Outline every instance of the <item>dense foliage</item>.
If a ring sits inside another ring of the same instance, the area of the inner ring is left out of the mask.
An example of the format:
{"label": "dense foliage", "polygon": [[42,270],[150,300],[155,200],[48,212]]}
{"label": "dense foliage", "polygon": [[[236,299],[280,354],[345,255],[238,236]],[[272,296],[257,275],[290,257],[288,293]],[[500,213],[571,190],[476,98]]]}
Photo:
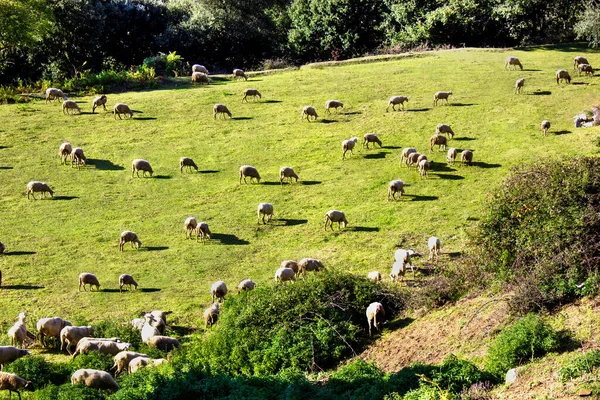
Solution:
{"label": "dense foliage", "polygon": [[213,71],[228,71],[233,67],[251,68],[260,65],[263,60],[284,58],[293,62],[346,58],[386,49],[405,49],[420,45],[485,46],[499,46],[563,41],[575,39],[573,27],[580,18],[576,33],[595,42],[597,10],[591,7],[583,14],[583,4],[559,0],[555,1],[493,0],[446,1],[432,0],[268,0],[253,1],[221,0],[51,0],[46,2],[37,0],[11,0],[0,3],[0,84],[14,83],[17,78],[35,82],[41,78],[55,82],[112,69],[116,72],[129,69],[131,65],[141,65],[143,60],[162,52],[176,51],[189,64],[200,62]]}
{"label": "dense foliage", "polygon": [[600,365],[600,350],[591,350],[585,352],[562,366],[560,368],[557,373],[561,381],[565,382],[571,379],[577,378],[585,374],[592,374]]}

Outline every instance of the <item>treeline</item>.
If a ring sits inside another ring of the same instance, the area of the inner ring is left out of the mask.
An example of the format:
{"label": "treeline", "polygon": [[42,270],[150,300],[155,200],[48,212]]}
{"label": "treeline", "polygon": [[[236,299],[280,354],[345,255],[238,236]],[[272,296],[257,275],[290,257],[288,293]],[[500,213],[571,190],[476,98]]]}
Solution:
{"label": "treeline", "polygon": [[122,70],[141,64],[145,58],[175,50],[187,62],[204,64],[212,71],[229,71],[232,67],[250,68],[259,67],[267,59],[270,65],[355,57],[369,53],[404,50],[419,46],[507,46],[570,41],[576,37],[573,27],[581,17],[584,7],[581,2],[533,0],[20,0],[0,2],[0,84],[13,84],[19,79],[31,83],[43,79],[55,82],[77,77],[82,71]]}

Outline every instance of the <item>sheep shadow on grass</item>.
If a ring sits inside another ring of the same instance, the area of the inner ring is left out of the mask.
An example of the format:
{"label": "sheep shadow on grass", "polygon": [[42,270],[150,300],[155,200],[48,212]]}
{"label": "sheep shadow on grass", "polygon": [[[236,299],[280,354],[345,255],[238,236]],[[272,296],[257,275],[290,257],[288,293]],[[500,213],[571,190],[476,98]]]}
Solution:
{"label": "sheep shadow on grass", "polygon": [[324,124],[328,124],[336,122],[335,120],[325,119],[321,119],[320,122]]}
{"label": "sheep shadow on grass", "polygon": [[558,135],[571,134],[572,132],[568,130],[563,130],[554,132],[553,131],[554,135]]}
{"label": "sheep shadow on grass", "polygon": [[235,120],[240,120],[242,121],[247,120],[251,120],[254,118],[250,117],[233,117],[230,119]]}
{"label": "sheep shadow on grass", "polygon": [[53,199],[56,200],[62,200],[67,201],[80,198],[77,196],[54,196]]}
{"label": "sheep shadow on grass", "polygon": [[390,330],[395,330],[402,329],[406,327],[411,324],[414,320],[413,318],[400,318],[402,319],[397,319],[387,323],[386,325],[384,322],[384,327]]}
{"label": "sheep shadow on grass", "polygon": [[486,169],[491,168],[498,168],[502,166],[501,164],[489,163],[482,162],[478,161],[480,162],[472,162],[471,165],[477,167]]}
{"label": "sheep shadow on grass", "polygon": [[430,171],[435,172],[454,172],[457,170],[454,168],[452,168],[447,164],[442,163],[438,162],[430,162]]}
{"label": "sheep shadow on grass", "polygon": [[281,218],[277,219],[273,219],[274,225],[287,226],[295,226],[305,224],[309,221],[306,219],[294,219]]}
{"label": "sheep shadow on grass", "polygon": [[198,173],[205,174],[209,174],[218,173],[221,171],[217,170],[199,170]]}
{"label": "sheep shadow on grass", "polygon": [[411,198],[410,201],[429,201],[438,200],[439,198],[438,196],[434,196],[416,195],[405,195],[407,194],[403,195],[406,197],[410,197]]}
{"label": "sheep shadow on grass", "polygon": [[400,149],[403,147],[401,146],[384,146],[381,148],[390,149]]}
{"label": "sheep shadow on grass", "polygon": [[355,115],[362,114],[362,111],[353,111],[349,112],[343,112],[342,115]]}
{"label": "sheep shadow on grass", "polygon": [[161,291],[163,289],[157,288],[141,288],[136,290],[145,293],[152,293]]}
{"label": "sheep shadow on grass", "polygon": [[430,108],[421,108],[417,109],[408,109],[405,111],[412,112],[424,112],[429,111],[432,109]]}
{"label": "sheep shadow on grass", "polygon": [[440,179],[449,180],[460,180],[464,179],[464,177],[460,175],[450,174],[436,174]]}
{"label": "sheep shadow on grass", "polygon": [[588,85],[588,83],[584,82],[576,82],[574,81],[570,83],[573,85]]}
{"label": "sheep shadow on grass", "polygon": [[[118,293],[121,291],[118,289],[114,288],[110,288],[106,289],[107,288],[99,290],[99,292],[112,293]],[[91,290],[90,292],[92,292]],[[93,292],[95,292],[94,290]]]}
{"label": "sheep shadow on grass", "polygon": [[464,107],[477,105],[473,103],[451,103],[450,105],[454,107]]}
{"label": "sheep shadow on grass", "polygon": [[458,252],[454,252],[442,253],[442,255],[448,255],[451,259],[455,259],[460,257],[462,256],[462,252],[456,251]]}
{"label": "sheep shadow on grass", "polygon": [[363,156],[366,159],[381,159],[385,158],[388,153],[389,155],[389,152],[377,152],[379,153],[371,154],[367,154]]}
{"label": "sheep shadow on grass", "polygon": [[270,104],[280,103],[283,101],[279,100],[267,100],[263,101],[258,101],[263,103]]}
{"label": "sheep shadow on grass", "polygon": [[321,184],[323,182],[321,181],[309,181],[311,180],[303,181],[301,180],[297,183],[308,186]]}
{"label": "sheep shadow on grass", "polygon": [[33,255],[37,253],[34,251],[12,251],[3,253],[5,256],[12,256],[29,255]]}
{"label": "sheep shadow on grass", "polygon": [[553,93],[550,91],[535,91],[531,93],[528,93],[528,95],[532,95],[536,96],[543,95],[550,95]]}
{"label": "sheep shadow on grass", "polygon": [[154,117],[134,117],[133,119],[142,121],[151,120],[155,120],[158,118]]}
{"label": "sheep shadow on grass", "polygon": [[0,170],[10,170],[14,168],[11,166],[0,166]]}
{"label": "sheep shadow on grass", "polygon": [[144,248],[148,251],[160,251],[169,249],[169,247],[165,246],[147,246]]}
{"label": "sheep shadow on grass", "polygon": [[168,175],[154,175],[154,179],[172,179],[172,176]]}
{"label": "sheep shadow on grass", "polygon": [[346,230],[354,232],[379,232],[381,228],[375,227],[353,226],[350,226],[346,228]]}
{"label": "sheep shadow on grass", "polygon": [[44,286],[30,285],[2,285],[4,286],[0,286],[0,290],[4,289],[9,290],[33,290],[42,289],[46,288]]}
{"label": "sheep shadow on grass", "polygon": [[476,138],[464,137],[456,137],[458,138],[454,138],[453,140],[458,141],[470,141],[477,140]]}
{"label": "sheep shadow on grass", "polygon": [[0,151],[2,149],[11,148],[11,146],[6,146],[0,145]]}
{"label": "sheep shadow on grass", "polygon": [[109,160],[97,159],[88,159],[87,162],[88,165],[93,165],[98,170],[105,170],[110,171],[123,170],[126,168],[122,166],[114,164]]}
{"label": "sheep shadow on grass", "polygon": [[248,245],[250,242],[246,240],[238,238],[238,237],[232,234],[223,234],[216,233],[212,234],[212,239],[214,239],[225,245]]}

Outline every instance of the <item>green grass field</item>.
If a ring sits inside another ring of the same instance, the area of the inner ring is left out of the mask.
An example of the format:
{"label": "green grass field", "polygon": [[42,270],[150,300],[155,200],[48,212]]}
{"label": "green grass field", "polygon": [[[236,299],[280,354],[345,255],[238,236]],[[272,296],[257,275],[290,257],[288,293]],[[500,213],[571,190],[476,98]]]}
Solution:
{"label": "green grass field", "polygon": [[[595,153],[598,128],[573,128],[572,116],[590,108],[598,102],[597,77],[574,77],[572,85],[557,85],[553,75],[558,68],[572,70],[573,56],[586,53],[592,65],[600,65],[600,54],[579,46],[513,51],[457,50],[433,52],[395,61],[316,68],[253,77],[247,82],[220,79],[209,86],[192,86],[185,80],[176,87],[133,93],[108,94],[109,107],[122,101],[137,111],[134,120],[115,120],[109,111],[91,115],[91,97],[75,98],[85,112],[74,117],[63,115],[60,104],[46,104],[42,101],[0,107],[0,239],[8,250],[0,259],[4,287],[0,291],[0,325],[3,333],[20,311],[27,311],[30,330],[39,317],[59,315],[73,321],[112,319],[127,321],[146,308],[173,310],[172,320],[176,325],[201,326],[202,311],[210,302],[209,287],[215,280],[224,280],[233,292],[241,279],[251,278],[260,285],[273,285],[273,274],[283,259],[320,258],[326,266],[362,274],[375,269],[388,276],[396,244],[404,237],[403,246],[424,252],[429,235],[440,236],[445,253],[464,250],[465,230],[480,216],[487,194],[501,182],[512,166],[547,157]],[[438,123],[449,123],[458,135],[449,142],[450,147],[474,149],[474,167],[447,166],[444,152],[429,153],[428,142]],[[427,181],[398,164],[403,147],[415,147],[435,163]],[[385,145],[380,149],[358,149],[349,160],[341,160],[341,140],[376,132]],[[57,152],[63,140],[84,149],[90,165],[80,170],[60,165]],[[215,237],[207,244],[185,239],[183,223],[188,215],[208,222]],[[27,200],[25,189],[29,180],[47,181],[55,191],[55,199]],[[344,210],[350,223],[348,229],[323,232],[323,217],[328,209]],[[95,272],[102,285],[100,293],[78,292],[78,273]],[[150,160],[155,172],[154,178],[131,178],[131,162],[135,157]],[[118,239],[121,230],[137,231],[144,247],[119,252]],[[243,164],[256,166],[264,179],[260,184],[239,184],[238,168]],[[256,223],[256,207],[261,201],[275,204],[275,219],[265,227]],[[399,202],[387,202],[387,183],[400,178],[407,184],[405,197]],[[121,273],[131,273],[141,285],[137,292],[119,294],[117,280]],[[384,112],[391,95],[407,95],[410,99],[406,112]],[[279,185],[278,171],[281,166],[292,166],[300,176],[298,184]],[[261,102],[241,104],[243,89],[256,86],[264,94]],[[453,90],[450,106],[432,107],[433,93],[440,90]],[[193,157],[201,172],[180,174],[178,161],[181,156]],[[234,119],[212,120],[212,105],[227,103]],[[346,106],[340,114],[324,115],[324,102],[329,99],[340,99]],[[300,122],[303,105],[315,105],[320,117],[316,123]],[[504,71],[504,58],[514,54],[524,63],[525,71]],[[545,118],[553,122],[549,137],[542,137],[538,124]],[[514,95],[514,82],[522,76],[526,79],[523,95]]]}

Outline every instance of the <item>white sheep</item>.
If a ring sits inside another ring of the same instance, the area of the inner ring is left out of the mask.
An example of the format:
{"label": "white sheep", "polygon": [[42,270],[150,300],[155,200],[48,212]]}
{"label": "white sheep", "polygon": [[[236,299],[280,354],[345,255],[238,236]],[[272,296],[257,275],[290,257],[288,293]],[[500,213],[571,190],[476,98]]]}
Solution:
{"label": "white sheep", "polygon": [[399,104],[402,105],[402,109],[404,110],[405,108],[404,103],[409,101],[409,98],[405,96],[394,96],[389,99],[388,104],[386,110],[387,113],[388,111],[390,106],[392,106],[393,111],[396,111],[395,106]]}
{"label": "white sheep", "polygon": [[373,335],[372,334],[372,325],[379,331],[385,317],[385,311],[382,304],[378,302],[373,302],[367,307],[366,311],[366,315],[368,323],[369,331],[369,336]]}
{"label": "white sheep", "polygon": [[52,198],[53,196],[53,191],[48,184],[44,183],[45,182],[34,181],[30,181],[27,185],[27,198],[29,199],[30,193],[34,200],[36,200],[35,196],[35,192],[40,192],[42,193],[41,197],[43,198],[45,197],[45,193],[48,192]]}
{"label": "white sheep", "polygon": [[390,201],[390,197],[396,200],[396,193],[400,193],[400,197],[405,194],[404,186],[404,182],[401,180],[393,180],[389,183],[388,188],[388,201]]}
{"label": "white sheep", "polygon": [[593,76],[594,74],[594,70],[591,65],[587,64],[580,64],[578,67],[578,73],[580,76],[582,72],[586,74],[586,75]]}
{"label": "white sheep", "polygon": [[446,134],[451,137],[453,138],[455,134],[450,125],[444,124],[438,124],[436,128],[436,134]]}
{"label": "white sheep", "polygon": [[176,339],[171,337],[165,336],[154,336],[149,339],[147,343],[150,347],[159,349],[163,351],[169,351],[175,348],[180,347],[180,342]]}
{"label": "white sheep", "polygon": [[184,230],[186,234],[186,239],[189,238],[191,239],[192,234],[195,230],[197,226],[197,222],[196,218],[192,217],[187,217],[184,223]]}
{"label": "white sheep", "polygon": [[121,372],[125,371],[129,371],[129,366],[132,360],[139,357],[148,357],[146,354],[129,351],[121,351],[114,356],[113,361],[114,359],[114,364],[111,370],[116,370],[114,376],[117,377]]}
{"label": "white sheep", "polygon": [[87,387],[102,390],[115,391],[119,391],[119,385],[110,374],[104,371],[92,369],[79,369],[72,374],[71,381],[72,385],[81,384]]}
{"label": "white sheep", "polygon": [[210,84],[210,80],[207,74],[200,72],[194,72],[192,73],[191,82],[193,83],[208,84],[206,85]]}
{"label": "white sheep", "polygon": [[280,268],[276,270],[275,275],[275,282],[278,283],[282,283],[288,281],[292,281],[293,283],[296,279],[296,274],[295,274],[293,269],[289,268]]}
{"label": "white sheep", "polygon": [[411,250],[397,249],[394,255],[394,259],[395,261],[392,267],[392,271],[389,276],[393,282],[398,282],[399,278],[401,283],[404,278],[406,271],[407,267],[410,267],[413,273],[413,281],[415,278],[415,269],[410,256],[415,253]]}
{"label": "white sheep", "polygon": [[[148,314],[151,314],[154,318],[154,322],[153,320],[152,325],[156,328],[163,334],[166,326],[167,320],[166,316],[172,312],[170,311],[153,310]],[[148,313],[144,311],[141,315],[143,316]]]}
{"label": "white sheep", "polygon": [[249,279],[244,279],[246,280],[242,280],[238,285],[238,294],[242,291],[249,291],[254,290],[256,283]]}
{"label": "white sheep", "polygon": [[17,320],[15,323],[8,331],[8,335],[10,339],[10,345],[13,346],[18,345],[19,348],[23,348],[25,342],[27,338],[26,321],[26,312],[22,312],[17,316]]}
{"label": "white sheep", "polygon": [[428,160],[427,156],[424,154],[420,154],[417,159],[416,162],[417,166],[419,165],[421,161],[426,160]]}
{"label": "white sheep", "polygon": [[79,292],[83,286],[84,291],[87,291],[85,287],[86,284],[91,286],[90,287],[90,291],[92,291],[92,286],[96,286],[96,290],[98,291],[100,286],[100,284],[97,278],[94,274],[85,272],[84,272],[79,275]]}
{"label": "white sheep", "polygon": [[153,326],[153,322],[155,322],[155,318],[152,314],[148,313],[144,315],[145,322],[142,328],[141,335],[142,341],[143,343],[147,343],[147,342],[150,337],[160,335],[160,331],[156,328]]}
{"label": "white sheep", "polygon": [[428,178],[428,172],[430,168],[430,164],[428,160],[424,159],[418,163],[418,166],[420,178]]}
{"label": "white sheep", "polygon": [[206,328],[207,327],[211,326],[210,327],[218,321],[220,311],[219,306],[221,305],[217,302],[218,303],[213,303],[211,306],[204,310],[203,316],[204,318]]}
{"label": "white sheep", "polygon": [[254,178],[259,184],[261,179],[260,175],[258,171],[255,167],[248,165],[242,165],[239,170],[240,180],[240,185],[243,177],[245,183],[247,183],[246,178],[246,177],[250,177],[250,183],[252,183],[252,179]]}
{"label": "white sheep", "polygon": [[132,162],[132,179],[134,176],[134,172],[139,178],[139,170],[143,171],[142,177],[145,177],[146,172],[148,172],[152,177],[153,173],[153,170],[149,162],[145,160],[141,159],[134,159]]}
{"label": "white sheep", "polygon": [[183,168],[186,167],[188,172],[191,172],[192,167],[193,168],[197,171],[198,171],[198,167],[195,162],[191,158],[187,157],[181,157],[180,160],[180,173],[182,173]]}
{"label": "white sheep", "polygon": [[94,328],[91,326],[66,326],[60,330],[60,350],[62,351],[66,344],[66,349],[70,355],[72,355],[71,346],[75,346],[76,347],[80,340],[81,340],[85,337],[94,337]]}
{"label": "white sheep", "polygon": [[[257,212],[257,223],[261,223],[260,222],[262,216],[262,220],[263,224],[265,224],[270,221],[273,215],[274,206],[270,203],[261,203],[258,205]],[[265,221],[265,216],[266,218],[266,222]]]}
{"label": "white sheep", "polygon": [[409,148],[404,148],[401,153],[400,164],[401,166],[405,158],[406,160],[406,164],[408,168],[408,156],[412,153],[416,153],[416,149],[412,147],[407,147]]}
{"label": "white sheep", "polygon": [[131,287],[134,286],[137,291],[138,285],[138,284],[132,276],[128,274],[121,274],[119,277],[119,285],[120,291],[122,294],[122,289],[125,285],[129,286],[129,291],[131,291]]}
{"label": "white sheep", "polygon": [[65,142],[60,145],[59,150],[59,156],[61,160],[61,165],[66,163],[67,157],[68,159],[71,155],[72,149],[71,143]]}
{"label": "white sheep", "polygon": [[412,168],[410,167],[414,165],[416,165],[418,168],[418,160],[420,156],[421,158],[421,154],[416,152],[413,152],[408,155],[406,163],[408,169]]}
{"label": "white sheep", "polygon": [[540,127],[542,130],[544,136],[547,136],[548,131],[551,125],[551,123],[547,120],[543,120],[540,125]]}
{"label": "white sheep", "polygon": [[16,392],[20,400],[21,400],[19,389],[23,389],[27,391],[33,391],[35,390],[32,382],[24,379],[20,377],[15,374],[0,372],[0,390],[9,390],[9,400],[10,400],[12,392]]}
{"label": "white sheep", "polygon": [[471,150],[463,150],[461,153],[461,164],[463,167],[466,163],[466,165],[471,165],[473,157],[473,151]]}
{"label": "white sheep", "polygon": [[430,151],[433,152],[433,147],[437,145],[438,147],[438,151],[443,148],[444,151],[446,149],[447,141],[447,137],[442,135],[436,134],[430,138]]}
{"label": "white sheep", "polygon": [[346,217],[344,212],[337,210],[330,210],[325,214],[324,225],[324,230],[326,230],[327,226],[330,225],[333,232],[333,223],[336,222],[338,223],[338,230],[342,229],[341,228],[341,224],[343,223],[345,229],[348,224]]}
{"label": "white sheep", "polygon": [[342,143],[343,157],[341,158],[345,159],[345,156],[348,151],[350,151],[350,154],[353,155],[353,150],[358,140],[357,136],[352,138],[344,141]]}
{"label": "white sheep", "polygon": [[197,64],[193,64],[195,65],[192,65],[192,72],[199,72],[204,74],[209,75],[209,71],[205,68],[205,66]]}
{"label": "white sheep", "polygon": [[78,148],[73,148],[70,156],[71,160],[71,165],[72,167],[76,166],[79,170],[81,166],[85,166],[87,159],[84,154],[84,152],[82,148],[76,147]]}
{"label": "white sheep", "polygon": [[517,57],[511,56],[510,56],[506,58],[505,63],[505,69],[511,69],[512,66],[515,71],[517,66],[520,67],[520,70],[523,70],[523,67],[520,61]]}
{"label": "white sheep", "polygon": [[448,150],[446,158],[448,163],[452,164],[455,162],[457,154],[457,152],[456,148],[450,148]]}
{"label": "white sheep", "polygon": [[446,91],[448,92],[443,91],[439,91],[434,94],[434,106],[437,106],[438,101],[441,100],[446,100],[446,103],[449,104],[448,97],[453,94],[452,91]]}
{"label": "white sheep", "polygon": [[310,122],[310,117],[313,117],[313,120],[317,120],[318,116],[316,109],[312,106],[304,106],[302,110],[301,119],[302,121],[306,116],[307,121]]}
{"label": "white sheep", "polygon": [[331,114],[330,109],[333,108],[336,110],[336,114],[338,112],[338,108],[344,108],[344,104],[340,101],[336,100],[327,100],[325,104],[325,109],[328,114]]}
{"label": "white sheep", "polygon": [[363,137],[363,146],[364,148],[366,144],[367,150],[369,147],[369,143],[373,143],[373,147],[375,147],[375,143],[377,143],[381,149],[382,145],[382,141],[378,138],[377,134],[371,133],[366,133]]}
{"label": "white sheep", "polygon": [[22,349],[12,346],[0,346],[0,370],[3,369],[4,365],[8,364],[22,357],[29,355],[30,353],[28,350]]}
{"label": "white sheep", "polygon": [[233,72],[233,80],[235,80],[238,78],[243,78],[246,82],[248,79],[248,77],[244,71],[240,69],[234,69]]}
{"label": "white sheep", "polygon": [[525,80],[524,78],[519,78],[521,79],[516,80],[515,85],[515,93],[521,93],[524,86]]}
{"label": "white sheep", "polygon": [[146,367],[162,365],[167,363],[167,360],[163,358],[159,359],[152,359],[148,357],[138,357],[134,359],[129,363],[129,373],[132,374],[136,372],[143,367]]}
{"label": "white sheep", "polygon": [[199,237],[202,242],[204,242],[211,239],[212,234],[209,228],[208,223],[204,222],[200,222],[197,226],[195,230],[196,234],[196,239],[197,241]]}
{"label": "white sheep", "polygon": [[61,89],[53,88],[47,88],[45,92],[45,104],[49,101],[53,101],[59,98],[61,98],[65,101],[67,100],[67,96],[65,95]]}
{"label": "white sheep", "polygon": [[107,340],[90,338],[82,338],[77,345],[75,351],[72,355],[72,359],[74,359],[80,354],[87,354],[91,352],[96,352],[100,354],[109,354],[113,356],[117,354],[122,351],[127,351],[131,347],[131,343],[116,342],[111,340]]}
{"label": "white sheep", "polygon": [[128,105],[123,103],[118,103],[114,105],[113,110],[113,115],[115,120],[117,116],[121,119],[121,114],[129,115],[129,118],[133,118],[134,112],[130,109]]}
{"label": "white sheep", "polygon": [[58,347],[60,340],[60,333],[64,327],[68,326],[72,326],[72,323],[59,317],[53,317],[49,318],[42,318],[37,321],[36,325],[36,329],[40,342],[44,347],[48,347],[48,338],[55,338],[56,346]]}
{"label": "white sheep", "polygon": [[569,72],[566,70],[557,70],[556,73],[556,80],[557,84],[559,84],[561,80],[565,81],[570,84],[571,80],[571,78]]}
{"label": "white sheep", "polygon": [[282,260],[280,267],[283,268],[290,268],[295,272],[293,273],[298,274],[299,268],[298,262],[294,260],[284,260],[283,262]]}
{"label": "white sheep", "polygon": [[290,185],[292,182],[292,178],[295,178],[296,182],[298,181],[299,177],[291,167],[281,167],[279,172],[280,178],[280,184],[283,185],[283,181],[285,178],[289,178]]}
{"label": "white sheep", "polygon": [[574,65],[573,69],[576,70],[580,64],[588,64],[589,66],[589,63],[586,57],[580,56],[576,56],[574,59]]}
{"label": "white sheep", "polygon": [[105,95],[100,95],[102,96],[98,96],[93,99],[93,106],[92,113],[95,113],[95,109],[101,106],[103,106],[104,110],[107,111],[106,105],[107,101],[107,96]]}
{"label": "white sheep", "polygon": [[324,269],[324,265],[320,260],[311,258],[302,258],[298,263],[298,275],[303,274],[301,275],[305,276],[307,272],[313,271],[317,272]]}
{"label": "white sheep", "polygon": [[130,242],[132,243],[132,247],[138,248],[139,249],[142,245],[142,243],[138,238],[137,234],[131,231],[123,231],[120,235],[119,245],[120,251],[124,251],[124,247],[125,243]]}
{"label": "white sheep", "polygon": [[428,239],[429,256],[429,260],[437,259],[438,258],[440,253],[441,253],[441,243],[440,239],[434,236],[433,236]]}
{"label": "white sheep", "polygon": [[213,108],[213,117],[215,120],[218,113],[223,118],[225,118],[225,114],[226,114],[231,118],[232,118],[232,114],[228,109],[226,105],[222,104],[215,104]]}
{"label": "white sheep", "polygon": [[218,281],[212,284],[210,291],[212,298],[212,302],[214,303],[216,298],[217,300],[218,301],[224,301],[226,295],[228,291],[226,284],[222,281]]}
{"label": "white sheep", "polygon": [[382,278],[381,273],[378,271],[372,271],[368,273],[367,278],[370,280],[374,282],[381,282]]}
{"label": "white sheep", "polygon": [[243,93],[244,95],[242,100],[242,104],[245,100],[248,104],[248,100],[247,97],[251,96],[253,99],[253,103],[258,95],[259,99],[262,99],[262,94],[255,88],[247,88],[249,89],[245,89]]}

